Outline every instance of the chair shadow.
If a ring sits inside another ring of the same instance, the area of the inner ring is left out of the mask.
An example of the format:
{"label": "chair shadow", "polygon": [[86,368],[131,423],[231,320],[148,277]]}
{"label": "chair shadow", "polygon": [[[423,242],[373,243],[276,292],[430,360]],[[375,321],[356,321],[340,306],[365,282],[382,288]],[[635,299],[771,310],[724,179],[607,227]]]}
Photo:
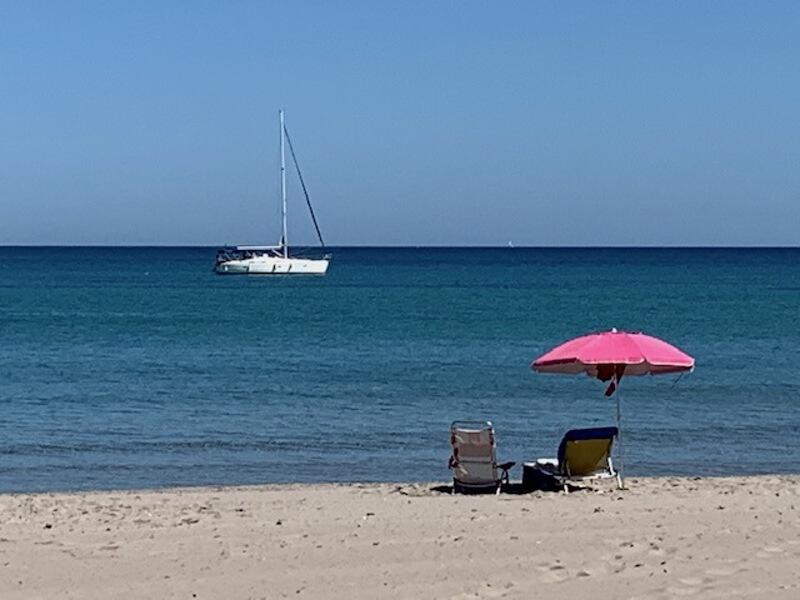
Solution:
{"label": "chair shadow", "polygon": [[[513,482],[502,487],[501,494],[514,495],[525,495],[537,492],[558,492],[564,489],[557,485],[549,485],[544,482],[536,486],[524,485],[520,482]],[[436,485],[429,488],[430,493],[443,494],[453,495],[453,485],[449,484],[443,485]],[[465,495],[494,495],[493,490],[488,492],[467,494]]]}

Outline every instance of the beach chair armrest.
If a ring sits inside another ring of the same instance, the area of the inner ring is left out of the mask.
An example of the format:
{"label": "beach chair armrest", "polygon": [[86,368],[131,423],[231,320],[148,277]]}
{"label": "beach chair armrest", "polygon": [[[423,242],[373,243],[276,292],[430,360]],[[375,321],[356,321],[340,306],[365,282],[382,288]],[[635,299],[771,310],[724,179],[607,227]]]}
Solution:
{"label": "beach chair armrest", "polygon": [[509,462],[498,464],[495,466],[502,471],[501,481],[507,485],[509,484],[509,478],[510,480],[509,471],[515,464],[514,460]]}

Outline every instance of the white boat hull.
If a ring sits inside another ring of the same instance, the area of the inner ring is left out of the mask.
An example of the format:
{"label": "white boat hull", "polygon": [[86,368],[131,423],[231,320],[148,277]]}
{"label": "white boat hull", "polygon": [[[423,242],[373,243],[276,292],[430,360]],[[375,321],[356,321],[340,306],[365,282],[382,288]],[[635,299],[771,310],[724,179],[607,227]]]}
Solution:
{"label": "white boat hull", "polygon": [[216,265],[215,269],[218,274],[278,275],[325,275],[330,261],[326,259],[312,259],[270,256],[257,256],[250,258],[225,261]]}

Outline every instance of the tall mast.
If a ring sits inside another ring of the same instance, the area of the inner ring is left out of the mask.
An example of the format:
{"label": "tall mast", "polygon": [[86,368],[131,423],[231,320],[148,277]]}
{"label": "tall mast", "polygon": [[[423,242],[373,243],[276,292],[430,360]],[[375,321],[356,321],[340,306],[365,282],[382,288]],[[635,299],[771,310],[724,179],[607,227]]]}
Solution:
{"label": "tall mast", "polygon": [[284,258],[288,258],[287,218],[286,180],[285,167],[285,155],[284,112],[282,108],[279,112],[280,120],[280,143],[281,165],[281,189],[282,211],[282,241]]}

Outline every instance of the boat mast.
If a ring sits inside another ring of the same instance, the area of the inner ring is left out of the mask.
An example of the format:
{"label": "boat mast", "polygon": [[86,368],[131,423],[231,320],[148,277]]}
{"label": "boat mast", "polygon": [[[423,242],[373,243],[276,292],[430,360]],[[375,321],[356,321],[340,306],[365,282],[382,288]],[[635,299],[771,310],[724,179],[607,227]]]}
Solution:
{"label": "boat mast", "polygon": [[282,108],[279,112],[280,120],[280,143],[281,165],[281,189],[282,211],[282,236],[283,254],[285,258],[288,258],[287,220],[286,178],[285,169],[285,155],[284,112]]}

